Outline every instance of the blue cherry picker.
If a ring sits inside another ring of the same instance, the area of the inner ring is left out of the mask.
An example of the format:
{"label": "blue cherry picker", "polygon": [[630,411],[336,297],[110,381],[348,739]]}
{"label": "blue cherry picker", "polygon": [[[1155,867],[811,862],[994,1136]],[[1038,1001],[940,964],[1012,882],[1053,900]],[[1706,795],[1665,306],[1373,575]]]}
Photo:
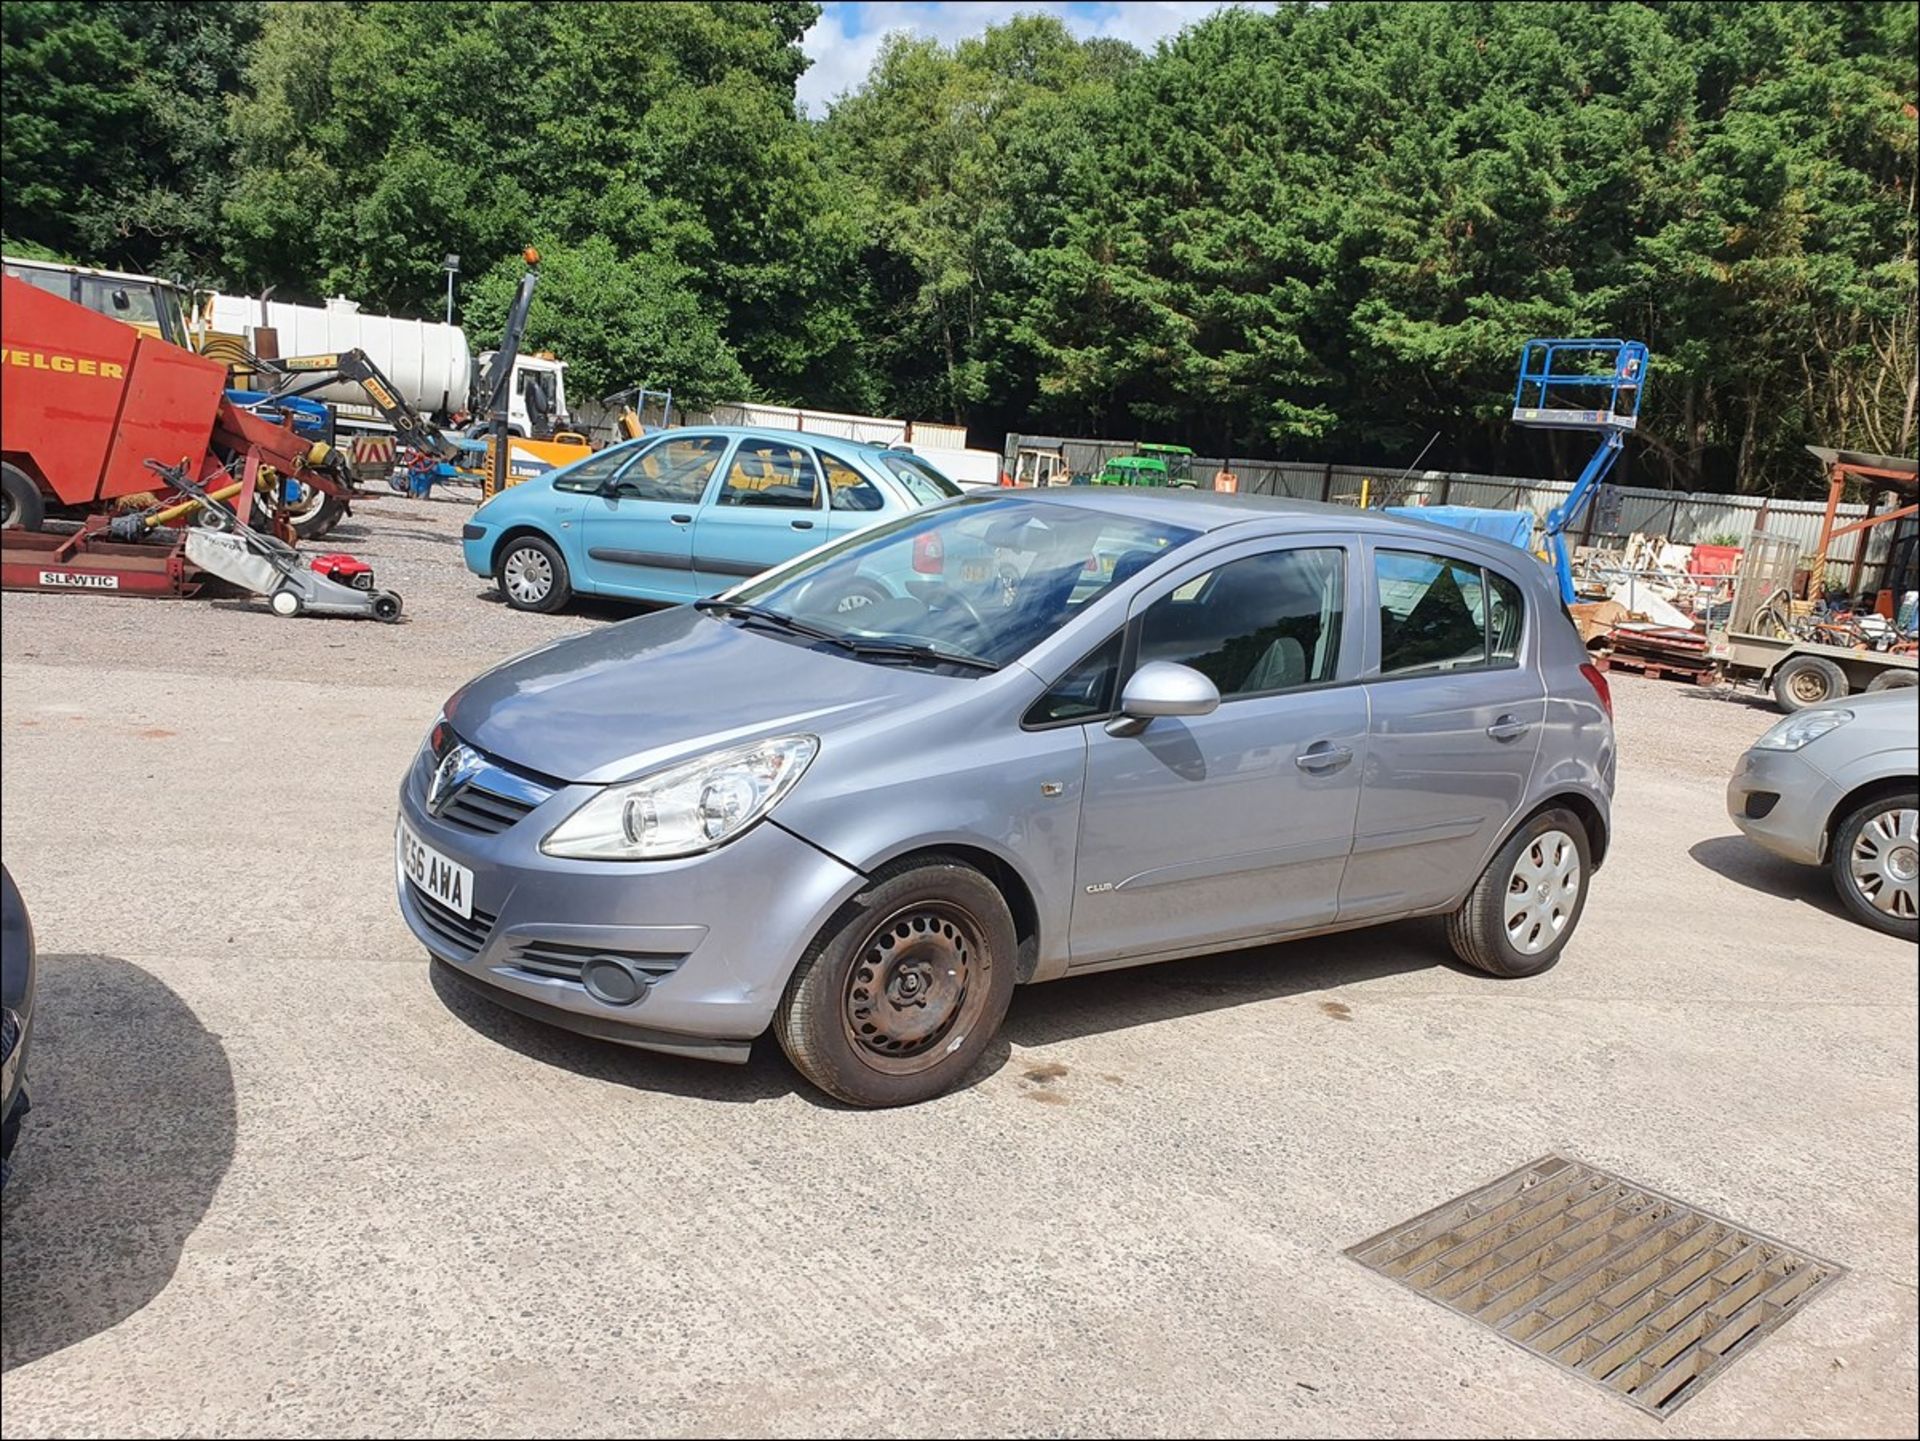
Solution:
{"label": "blue cherry picker", "polygon": [[1578,520],[1619,457],[1626,434],[1636,429],[1648,371],[1648,352],[1644,342],[1602,338],[1530,339],[1523,348],[1511,417],[1515,424],[1598,433],[1599,443],[1564,501],[1550,510],[1544,526],[1563,602],[1571,604],[1577,600],[1566,533]]}

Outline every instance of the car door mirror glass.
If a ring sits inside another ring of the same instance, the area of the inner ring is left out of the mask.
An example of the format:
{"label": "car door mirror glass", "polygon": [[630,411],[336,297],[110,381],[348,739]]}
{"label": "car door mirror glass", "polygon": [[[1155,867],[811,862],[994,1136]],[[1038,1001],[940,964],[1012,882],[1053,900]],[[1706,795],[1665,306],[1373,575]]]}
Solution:
{"label": "car door mirror glass", "polygon": [[1151,662],[1138,669],[1128,681],[1122,693],[1119,718],[1111,727],[1118,734],[1136,734],[1155,718],[1201,716],[1213,713],[1220,705],[1220,693],[1212,681],[1195,669],[1172,662]]}

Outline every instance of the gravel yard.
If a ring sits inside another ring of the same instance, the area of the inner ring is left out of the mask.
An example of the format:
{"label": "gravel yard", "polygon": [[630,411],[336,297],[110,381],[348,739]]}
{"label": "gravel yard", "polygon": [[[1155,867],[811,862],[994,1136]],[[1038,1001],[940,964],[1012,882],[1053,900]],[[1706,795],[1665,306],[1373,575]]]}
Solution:
{"label": "gravel yard", "polygon": [[[31,908],[43,959],[31,1113],[4,1199],[4,1434],[977,1434],[1912,1435],[1916,1398],[1916,969],[1912,947],[1848,923],[1820,874],[1779,863],[1737,837],[1720,799],[1733,760],[1777,716],[1759,700],[1616,676],[1622,762],[1613,848],[1567,956],[1546,976],[1504,984],[1451,965],[1439,924],[1424,922],[1061,982],[1018,993],[1003,1038],[967,1089],[905,1112],[850,1112],[803,1088],[769,1039],[741,1069],[633,1052],[541,1027],[436,984],[392,902],[394,788],[445,694],[495,660],[629,612],[585,602],[551,618],[513,613],[458,561],[466,500],[368,502],[323,545],[363,556],[407,604],[401,625],[274,618],[260,601],[156,602],[10,593],[0,603],[5,859]],[[1841,1263],[1849,1274],[1668,1422],[1658,1422],[1352,1263],[1341,1249],[1551,1151],[1579,1158]]]}

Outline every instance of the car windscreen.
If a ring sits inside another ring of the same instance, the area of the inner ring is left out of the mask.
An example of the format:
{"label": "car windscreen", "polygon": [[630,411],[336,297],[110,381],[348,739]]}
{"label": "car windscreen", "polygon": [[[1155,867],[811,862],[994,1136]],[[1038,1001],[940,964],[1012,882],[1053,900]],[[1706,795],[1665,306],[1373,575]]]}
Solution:
{"label": "car windscreen", "polygon": [[1023,654],[1119,584],[1199,532],[1118,512],[1007,497],[971,499],[921,512],[860,533],[726,594],[729,601],[791,618],[860,654],[863,646],[878,660],[880,648],[923,649],[998,667]]}

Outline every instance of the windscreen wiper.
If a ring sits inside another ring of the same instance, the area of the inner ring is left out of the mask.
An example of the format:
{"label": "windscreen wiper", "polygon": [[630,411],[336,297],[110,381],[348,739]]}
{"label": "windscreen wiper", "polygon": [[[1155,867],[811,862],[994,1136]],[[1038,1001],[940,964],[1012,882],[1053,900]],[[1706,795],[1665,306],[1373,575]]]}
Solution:
{"label": "windscreen wiper", "polygon": [[804,622],[786,614],[745,602],[733,601],[717,598],[704,598],[693,602],[694,608],[704,613],[738,616],[743,619],[762,622],[790,633],[837,644],[847,644],[847,638],[842,634]]}
{"label": "windscreen wiper", "polygon": [[854,654],[882,658],[908,659],[943,664],[985,672],[995,672],[1001,668],[998,664],[981,657],[962,652],[951,651],[930,645],[914,642],[869,641],[849,636],[844,639],[848,647]]}

